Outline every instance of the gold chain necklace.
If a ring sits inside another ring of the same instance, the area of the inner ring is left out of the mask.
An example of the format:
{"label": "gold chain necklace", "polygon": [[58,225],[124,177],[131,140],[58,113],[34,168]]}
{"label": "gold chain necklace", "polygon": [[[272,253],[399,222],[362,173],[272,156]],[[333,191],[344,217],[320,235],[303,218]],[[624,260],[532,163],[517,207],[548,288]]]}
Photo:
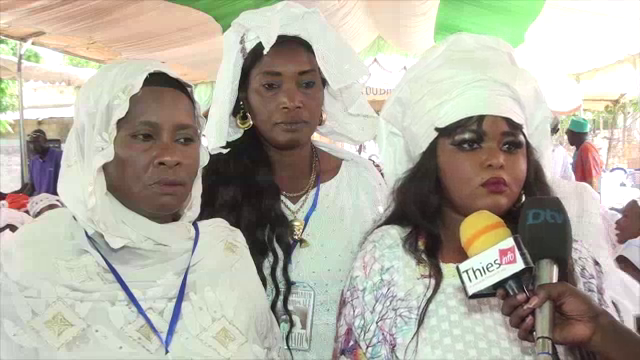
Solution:
{"label": "gold chain necklace", "polygon": [[[305,225],[305,221],[298,218],[298,214],[307,202],[311,193],[311,189],[315,181],[312,181],[303,198],[299,203],[295,205],[295,210],[290,207],[282,198],[281,201],[282,204],[288,212],[292,215],[293,219],[289,222],[293,240],[299,242],[301,248],[305,248],[311,245],[307,240],[302,238]],[[317,164],[319,161],[315,146],[312,145],[312,147],[314,158],[314,162],[312,172],[312,179],[315,180],[317,172]],[[296,196],[302,195],[300,194]]]}
{"label": "gold chain necklace", "polygon": [[309,181],[306,187],[301,192],[295,193],[289,193],[281,190],[281,194],[287,197],[297,197],[305,194],[309,192],[312,188],[315,182],[317,171],[318,155],[315,147],[312,143],[312,154],[313,158],[312,171]]}

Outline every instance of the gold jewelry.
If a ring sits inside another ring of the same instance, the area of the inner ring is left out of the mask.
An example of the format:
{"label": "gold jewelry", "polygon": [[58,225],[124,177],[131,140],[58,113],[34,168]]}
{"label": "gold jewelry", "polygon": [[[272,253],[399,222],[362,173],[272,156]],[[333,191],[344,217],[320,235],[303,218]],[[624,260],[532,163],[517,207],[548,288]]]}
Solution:
{"label": "gold jewelry", "polygon": [[301,191],[297,193],[289,193],[281,190],[281,194],[287,197],[297,197],[305,194],[310,191],[313,186],[314,186],[317,173],[318,155],[315,147],[312,143],[312,154],[313,158],[312,171],[309,181],[306,187]]}
{"label": "gold jewelry", "polygon": [[305,221],[298,218],[298,214],[307,202],[314,184],[317,177],[317,166],[319,163],[319,157],[315,146],[311,144],[312,148],[313,158],[312,173],[307,187],[301,193],[289,193],[282,191],[282,194],[289,197],[295,197],[304,194],[303,199],[296,206],[295,210],[291,209],[283,199],[280,200],[285,209],[292,215],[293,219],[289,221],[292,240],[299,242],[302,249],[310,246],[310,243],[302,237],[305,225]]}
{"label": "gold jewelry", "polygon": [[253,122],[251,116],[245,109],[245,107],[243,101],[240,101],[240,112],[237,114],[236,119],[236,123],[239,128],[243,130],[247,130],[251,128],[253,124]]}
{"label": "gold jewelry", "polygon": [[319,126],[322,126],[326,124],[327,118],[327,114],[323,111],[322,110],[321,114]]}
{"label": "gold jewelry", "polygon": [[281,202],[285,209],[290,212],[293,218],[289,223],[290,225],[291,235],[292,239],[300,243],[301,248],[305,248],[311,245],[307,240],[302,238],[302,234],[304,230],[305,222],[298,218],[298,214],[302,208],[303,208],[307,201],[311,192],[307,192],[307,193],[302,200],[298,206],[296,203],[296,209],[294,210],[289,207],[281,198]]}

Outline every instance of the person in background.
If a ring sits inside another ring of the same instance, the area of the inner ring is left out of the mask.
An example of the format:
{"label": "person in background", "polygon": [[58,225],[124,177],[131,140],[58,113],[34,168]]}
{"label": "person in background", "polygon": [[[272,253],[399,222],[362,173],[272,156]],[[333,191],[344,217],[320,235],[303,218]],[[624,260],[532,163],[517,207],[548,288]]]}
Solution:
{"label": "person in background", "polygon": [[28,143],[35,154],[31,159],[29,165],[29,184],[23,193],[33,196],[43,193],[48,193],[54,195],[58,195],[57,187],[59,175],[61,167],[62,151],[52,147],[47,144],[47,134],[41,129],[35,129],[28,135]]}
{"label": "person in background", "polygon": [[622,210],[622,216],[616,222],[617,240],[621,247],[616,256],[616,261],[622,270],[628,274],[637,281],[640,282],[640,199],[632,199]]}
{"label": "person in background", "polygon": [[576,148],[573,158],[573,169],[576,181],[586,183],[592,187],[595,191],[599,192],[600,179],[604,165],[599,153],[594,144],[588,140],[590,125],[588,121],[581,117],[573,117],[570,121],[566,134],[569,144]]}
{"label": "person in background", "polygon": [[[385,206],[386,187],[379,173],[368,160],[358,155],[311,139],[315,131],[335,141],[361,143],[375,136],[377,115],[362,94],[363,85],[358,82],[368,71],[356,53],[327,22],[319,11],[289,1],[240,14],[224,35],[224,55],[213,94],[212,108],[205,132],[212,155],[203,175],[202,218],[220,217],[241,230],[247,241],[258,273],[269,296],[276,319],[289,318],[289,326],[281,326],[295,359],[326,359],[331,356],[338,300],[348,272],[363,235],[372,227]],[[302,319],[303,329],[295,326],[294,315]]]}
{"label": "person in background", "polygon": [[74,121],[66,143],[59,186],[61,198],[66,207],[54,211],[19,229],[13,240],[1,246],[0,301],[0,359],[113,359],[281,359],[282,342],[242,234],[222,219],[195,221],[200,211],[201,175],[209,157],[200,140],[205,121],[193,96],[192,86],[182,80],[164,64],[152,61],[130,61],[105,65],[83,86],[76,97]]}
{"label": "person in background", "polygon": [[29,199],[28,207],[28,211],[30,215],[34,218],[36,218],[51,210],[63,207],[60,198],[57,196],[45,193],[43,193]]}
{"label": "person in background", "polygon": [[[450,36],[425,52],[422,58],[408,70],[382,109],[381,118],[392,123],[403,136],[406,148],[392,153],[408,154],[407,163],[412,164],[394,188],[392,207],[378,227],[366,238],[354,263],[341,300],[334,358],[361,359],[531,359],[534,354],[533,346],[520,340],[500,311],[501,302],[496,298],[468,299],[455,267],[469,258],[460,242],[460,224],[466,217],[479,210],[487,210],[502,218],[513,233],[517,233],[521,208],[526,197],[557,195],[565,205],[572,224],[573,238],[572,259],[575,270],[566,275],[604,308],[614,311],[606,291],[597,260],[590,250],[591,236],[600,236],[588,228],[594,219],[583,208],[595,208],[595,219],[599,219],[598,204],[586,192],[593,192],[587,185],[555,179],[570,184],[571,196],[556,193],[544,168],[549,164],[552,147],[550,128],[552,116],[534,77],[518,66],[511,46],[501,39],[488,36],[459,33]],[[561,358],[566,358],[570,349],[561,348]]]}
{"label": "person in background", "polygon": [[[575,177],[571,165],[571,159],[567,152],[561,144],[556,143],[553,145],[552,156],[552,163],[551,176],[558,177],[570,181],[575,181]],[[560,122],[558,117],[554,116],[551,126],[551,136],[553,137],[559,133],[560,127]]]}

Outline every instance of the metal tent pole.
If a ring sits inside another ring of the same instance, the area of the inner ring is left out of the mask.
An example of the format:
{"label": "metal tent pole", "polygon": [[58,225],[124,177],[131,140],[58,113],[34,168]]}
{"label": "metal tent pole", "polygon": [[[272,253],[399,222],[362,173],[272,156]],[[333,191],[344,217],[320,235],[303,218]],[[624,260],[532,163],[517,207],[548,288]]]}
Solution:
{"label": "metal tent pole", "polygon": [[23,85],[22,62],[24,53],[28,47],[28,45],[23,48],[22,42],[18,42],[18,47],[17,77],[18,81],[19,105],[19,116],[20,144],[21,166],[21,183],[24,185],[29,177],[28,171],[27,156],[26,138],[24,126],[24,112],[23,89]]}

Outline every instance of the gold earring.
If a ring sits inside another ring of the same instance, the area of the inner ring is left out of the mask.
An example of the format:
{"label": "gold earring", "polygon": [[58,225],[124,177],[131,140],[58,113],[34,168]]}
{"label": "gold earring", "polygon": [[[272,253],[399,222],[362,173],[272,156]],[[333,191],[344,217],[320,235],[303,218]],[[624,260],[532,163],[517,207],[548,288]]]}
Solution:
{"label": "gold earring", "polygon": [[325,112],[323,111],[322,110],[321,114],[319,126],[321,126],[325,125],[327,120],[327,116]]}
{"label": "gold earring", "polygon": [[240,112],[237,114],[236,119],[236,123],[239,128],[243,130],[247,130],[251,128],[253,124],[253,122],[251,116],[246,110],[243,102],[241,100],[240,103]]}

